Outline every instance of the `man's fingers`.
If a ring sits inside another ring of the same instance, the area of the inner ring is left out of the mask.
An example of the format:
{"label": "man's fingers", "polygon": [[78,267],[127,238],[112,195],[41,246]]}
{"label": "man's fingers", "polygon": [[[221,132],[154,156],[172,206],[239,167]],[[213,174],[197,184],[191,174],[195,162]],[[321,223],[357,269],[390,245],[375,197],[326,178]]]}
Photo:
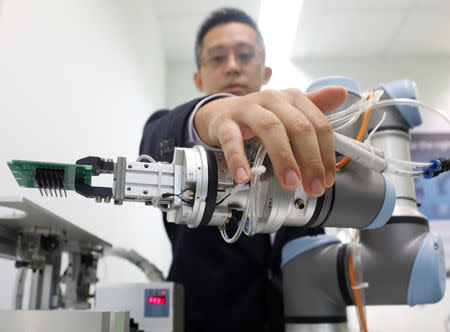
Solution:
{"label": "man's fingers", "polygon": [[289,142],[289,139],[282,121],[272,112],[258,105],[254,105],[239,115],[239,124],[247,126],[260,138],[270,158],[276,175],[281,185],[288,190],[292,190],[299,186],[301,182],[300,172]]}
{"label": "man's fingers", "polygon": [[328,87],[311,92],[306,95],[320,110],[325,113],[333,110],[340,106],[345,100],[347,95],[347,90],[343,87],[335,86],[333,87]]}
{"label": "man's fingers", "polygon": [[247,183],[250,179],[250,167],[244,151],[243,140],[240,128],[234,121],[228,120],[221,123],[221,125],[217,127],[217,136],[226,159],[229,170],[237,183]]}
{"label": "man's fingers", "polygon": [[[268,90],[250,95],[244,99],[231,103],[228,109],[233,111],[224,116],[224,112],[210,123],[208,135],[221,145],[231,173],[238,183],[246,183],[250,178],[250,169],[243,146],[243,134],[247,139],[255,135],[260,138],[265,147],[270,158],[276,175],[281,185],[287,189],[294,189],[302,182],[306,193],[311,196],[323,195],[324,187],[333,185],[336,172],[333,132],[329,123],[323,113],[335,109],[345,100],[347,93],[345,89],[340,87],[328,87],[306,95],[295,89],[284,90],[280,92]],[[291,149],[290,140],[293,145]]]}
{"label": "man's fingers", "polygon": [[[309,95],[306,95],[297,90],[288,91],[288,97],[295,108],[301,111],[313,126],[317,139],[317,143],[320,150],[321,159],[323,166],[324,173],[318,178],[326,181],[321,183],[330,188],[334,182],[336,171],[336,162],[335,155],[333,131],[328,121],[325,117],[320,109],[309,99]],[[338,106],[342,102],[341,99],[346,96],[346,90],[338,87],[332,87],[319,90],[317,94],[312,95],[315,101],[325,109],[329,110]],[[304,143],[294,143],[294,146],[298,146],[298,144],[306,144]],[[337,102],[333,100],[337,97]]]}
{"label": "man's fingers", "polygon": [[[282,98],[268,94],[270,98],[266,98],[264,106],[274,112],[283,124],[289,138],[292,142],[294,151],[298,161],[305,191],[309,196],[321,196],[327,183],[325,175],[324,159],[330,169],[335,166],[327,160],[331,158],[326,154],[331,154],[334,158],[334,148],[332,131],[327,120],[321,112],[307,97],[298,90],[281,93]],[[304,100],[295,104],[295,98],[292,96],[293,92],[300,94]],[[334,179],[334,173],[331,173],[331,185]]]}

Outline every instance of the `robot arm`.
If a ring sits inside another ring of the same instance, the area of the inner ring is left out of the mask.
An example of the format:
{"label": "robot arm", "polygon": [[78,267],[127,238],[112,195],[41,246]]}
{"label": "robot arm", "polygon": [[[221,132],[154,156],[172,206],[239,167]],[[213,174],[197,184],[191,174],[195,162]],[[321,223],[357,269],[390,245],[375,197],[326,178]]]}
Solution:
{"label": "robot arm", "polygon": [[[411,306],[438,302],[444,296],[446,274],[442,241],[436,234],[430,233],[428,219],[418,211],[414,187],[413,178],[392,174],[388,175],[395,188],[395,208],[387,223],[381,228],[361,230],[359,243],[343,243],[336,236],[326,235],[296,239],[286,244],[283,250],[282,264],[286,326],[288,331],[346,331],[346,305],[354,305],[361,307],[361,303],[371,305],[396,305],[407,304]],[[409,129],[421,123],[421,119],[417,109],[410,109],[403,114],[385,100],[382,105],[389,105],[378,108],[372,118],[369,129],[374,128],[381,118],[386,117],[379,129],[372,137],[374,147],[385,153],[385,159],[400,158],[406,161],[410,160],[410,142]],[[396,81],[382,86],[388,98],[405,97],[411,98],[412,81]],[[436,164],[439,172],[449,160],[437,160]],[[431,166],[426,172],[425,177],[431,177],[437,174]],[[365,321],[362,309],[359,321]],[[362,330],[366,331],[367,325],[361,323]],[[368,288],[359,288],[365,284]],[[353,167],[352,162],[347,166]],[[387,116],[382,115],[385,110]],[[400,90],[400,96],[396,95]]]}
{"label": "robot arm", "polygon": [[264,158],[263,164],[265,171],[249,184],[241,187],[237,190],[222,153],[206,151],[201,145],[190,148],[175,148],[173,162],[169,164],[162,162],[127,162],[125,158],[119,157],[116,163],[102,162],[99,158],[89,157],[76,162],[85,165],[92,165],[93,175],[109,172],[114,174],[113,188],[93,187],[80,180],[75,183],[75,189],[79,194],[108,202],[112,198],[115,204],[121,204],[125,201],[142,202],[167,212],[167,221],[194,228],[200,226],[225,226],[230,219],[244,213],[252,205],[251,216],[247,211],[250,221],[245,230],[253,233],[268,233],[276,231],[283,225],[317,227],[351,227],[361,229],[383,226],[394,210],[395,190],[388,177],[378,172],[370,171],[366,174],[358,174],[359,165],[337,175],[335,186],[327,189],[323,196],[316,198],[308,197],[301,186],[291,192],[283,189],[277,181],[268,158]]}

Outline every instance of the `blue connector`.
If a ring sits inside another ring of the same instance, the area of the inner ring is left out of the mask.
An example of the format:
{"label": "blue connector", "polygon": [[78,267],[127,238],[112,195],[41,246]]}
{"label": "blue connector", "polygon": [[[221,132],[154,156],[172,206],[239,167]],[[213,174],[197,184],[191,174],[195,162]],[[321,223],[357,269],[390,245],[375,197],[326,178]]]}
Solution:
{"label": "blue connector", "polygon": [[433,163],[433,166],[430,167],[430,171],[431,170],[435,172],[441,170],[442,166],[442,164],[440,160],[438,159],[434,159],[429,162]]}
{"label": "blue connector", "polygon": [[434,177],[442,173],[450,170],[450,159],[448,158],[437,158],[439,159],[434,159],[430,161],[433,165],[424,170],[424,178],[429,179]]}

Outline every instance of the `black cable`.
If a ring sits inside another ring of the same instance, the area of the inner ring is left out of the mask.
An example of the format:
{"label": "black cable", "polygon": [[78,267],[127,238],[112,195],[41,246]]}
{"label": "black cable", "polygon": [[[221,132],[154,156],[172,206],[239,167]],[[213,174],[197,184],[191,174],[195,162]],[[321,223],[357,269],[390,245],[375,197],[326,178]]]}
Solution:
{"label": "black cable", "polygon": [[220,205],[224,200],[225,202],[225,198],[226,199],[232,194],[231,193],[227,194],[224,198],[223,197],[220,201],[216,202],[216,206]]}
{"label": "black cable", "polygon": [[163,193],[161,196],[162,198],[175,197],[175,196],[180,198],[183,202],[187,203],[191,203],[191,200],[187,200],[180,196],[184,193],[189,190],[194,190],[190,187],[188,187],[178,194],[168,193]]}

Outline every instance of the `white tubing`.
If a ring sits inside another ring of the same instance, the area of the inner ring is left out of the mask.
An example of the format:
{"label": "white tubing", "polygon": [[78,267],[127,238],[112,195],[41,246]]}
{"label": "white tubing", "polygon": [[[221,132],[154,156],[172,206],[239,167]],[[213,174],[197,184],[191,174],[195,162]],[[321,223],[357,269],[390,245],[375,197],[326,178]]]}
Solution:
{"label": "white tubing", "polygon": [[385,159],[380,157],[367,149],[369,148],[354,142],[358,142],[349,138],[345,136],[335,132],[334,134],[335,142],[335,150],[342,154],[347,156],[351,159],[365,166],[378,172],[382,172],[387,169],[387,163]]}

